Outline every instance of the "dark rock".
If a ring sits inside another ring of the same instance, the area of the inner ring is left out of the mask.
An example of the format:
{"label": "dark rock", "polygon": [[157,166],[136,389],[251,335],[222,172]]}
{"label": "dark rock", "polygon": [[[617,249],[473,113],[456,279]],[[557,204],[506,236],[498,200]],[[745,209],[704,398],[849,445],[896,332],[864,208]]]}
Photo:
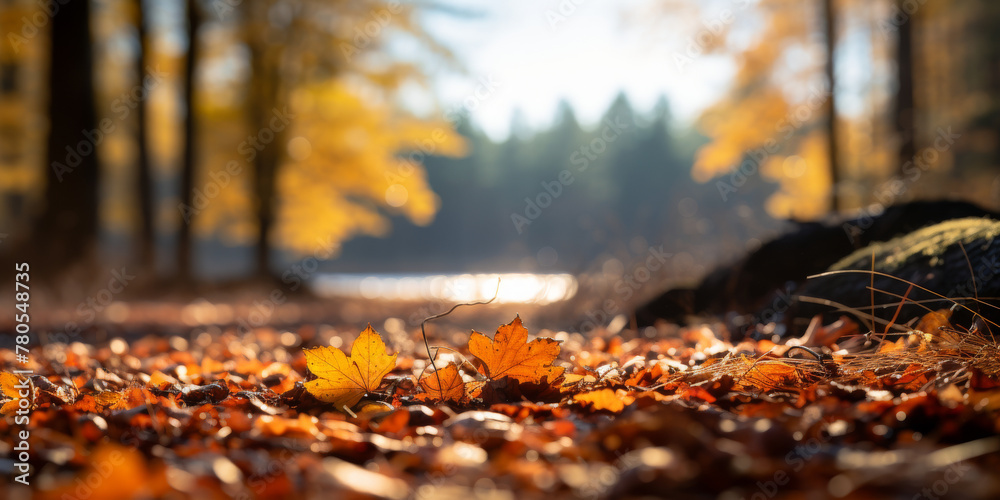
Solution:
{"label": "dark rock", "polygon": [[[682,323],[691,315],[745,315],[735,326],[737,330],[773,320],[781,320],[795,331],[808,322],[808,315],[819,309],[811,306],[803,307],[794,300],[794,295],[806,292],[802,287],[808,276],[821,273],[846,256],[873,243],[887,240],[939,222],[966,217],[1000,217],[996,214],[969,203],[956,201],[918,201],[890,207],[877,216],[864,213],[860,216],[831,223],[808,222],[799,224],[796,230],[765,243],[759,249],[734,263],[717,268],[708,274],[695,289],[680,288],[669,290],[635,311],[637,321],[640,326],[652,325],[658,318]],[[870,276],[858,274],[842,287],[830,288],[836,294],[822,298],[838,301],[840,292],[858,284],[861,277],[870,280]],[[826,289],[811,288],[810,294],[817,292],[826,293]],[[930,262],[914,261],[914,265],[925,265]],[[859,294],[853,293],[845,299],[854,299]],[[866,285],[861,286],[861,291],[867,293]],[[964,258],[959,263],[967,267]],[[796,318],[805,320],[797,323]]]}
{"label": "dark rock", "polygon": [[[986,318],[999,319],[996,308],[977,304],[973,299],[977,296],[985,298],[1000,297],[1000,241],[993,241],[1000,233],[1000,222],[985,218],[962,218],[943,222],[914,231],[886,242],[876,243],[852,253],[832,265],[829,270],[837,273],[813,278],[801,287],[799,295],[830,300],[871,314],[874,299],[874,315],[889,321],[899,308],[897,324],[922,316],[926,311],[952,307],[956,302],[969,308],[956,307],[956,311],[966,313],[952,319],[968,327],[973,318],[969,309],[981,311]],[[829,311],[830,307],[801,302],[793,308],[793,315],[804,316]],[[905,294],[907,300],[903,308],[898,307]],[[883,274],[872,276],[871,268]],[[869,287],[875,288],[874,297]]]}

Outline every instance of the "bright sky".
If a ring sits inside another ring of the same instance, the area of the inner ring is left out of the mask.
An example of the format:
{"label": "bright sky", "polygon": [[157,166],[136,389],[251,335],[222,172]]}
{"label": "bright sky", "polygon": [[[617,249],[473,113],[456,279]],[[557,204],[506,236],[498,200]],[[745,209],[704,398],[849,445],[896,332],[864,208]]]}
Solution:
{"label": "bright sky", "polygon": [[[674,54],[682,52],[685,41],[682,36],[671,37],[653,22],[635,21],[627,22],[622,9],[648,6],[649,1],[616,2],[592,0],[507,0],[501,3],[478,0],[451,0],[449,4],[481,12],[481,16],[470,18],[446,14],[428,15],[427,26],[437,38],[457,52],[470,75],[445,75],[437,80],[438,93],[448,110],[464,101],[473,105],[470,114],[475,122],[496,140],[508,135],[513,114],[520,109],[530,127],[544,127],[551,122],[560,99],[568,100],[584,125],[595,124],[619,91],[624,90],[635,108],[640,111],[650,111],[660,95],[666,95],[675,116],[681,120],[694,119],[699,111],[722,95],[733,70],[731,64],[718,58],[698,57],[681,71],[675,62]],[[472,97],[480,80],[498,82],[494,92],[481,100]]]}

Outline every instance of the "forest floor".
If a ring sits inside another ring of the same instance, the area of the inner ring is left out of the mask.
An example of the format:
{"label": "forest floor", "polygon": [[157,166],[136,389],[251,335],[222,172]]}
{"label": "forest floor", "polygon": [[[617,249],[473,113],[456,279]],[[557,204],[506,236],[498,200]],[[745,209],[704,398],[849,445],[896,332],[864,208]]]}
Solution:
{"label": "forest floor", "polygon": [[538,309],[520,308],[520,316],[497,306],[470,306],[425,326],[435,361],[430,363],[418,319],[444,311],[399,308],[398,316],[365,328],[370,309],[354,308],[351,321],[321,321],[322,306],[289,303],[266,314],[198,303],[184,305],[148,303],[104,312],[119,322],[84,324],[78,334],[67,328],[34,328],[25,345],[29,360],[19,359],[12,334],[0,354],[2,468],[11,487],[0,489],[7,498],[77,499],[136,498],[505,498],[584,498],[656,497],[742,499],[795,498],[995,498],[1000,492],[1000,345],[986,332],[968,332],[939,315],[926,315],[912,334],[886,336],[850,321],[812,327],[805,337],[777,344],[769,340],[730,343],[722,325],[658,325],[655,329],[599,328],[586,334],[537,328]]}

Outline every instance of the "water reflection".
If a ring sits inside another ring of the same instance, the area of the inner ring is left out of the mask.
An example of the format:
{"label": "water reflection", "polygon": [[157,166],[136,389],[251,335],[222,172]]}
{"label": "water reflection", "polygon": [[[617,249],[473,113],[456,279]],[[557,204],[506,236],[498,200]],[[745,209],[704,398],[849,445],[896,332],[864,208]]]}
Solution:
{"label": "water reflection", "polygon": [[[577,280],[570,274],[543,274],[507,273],[501,274],[421,275],[380,274],[375,275],[359,274],[328,274],[319,276],[309,284],[314,292],[322,296],[408,301],[437,300],[460,302],[488,300],[496,293],[498,303],[522,303],[545,304],[567,300],[577,293]],[[500,278],[499,292],[496,284]]]}

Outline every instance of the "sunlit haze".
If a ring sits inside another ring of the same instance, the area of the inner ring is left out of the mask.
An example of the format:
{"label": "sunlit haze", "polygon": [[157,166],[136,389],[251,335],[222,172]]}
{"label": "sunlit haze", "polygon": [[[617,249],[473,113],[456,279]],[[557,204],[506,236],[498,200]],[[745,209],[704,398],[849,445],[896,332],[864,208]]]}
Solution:
{"label": "sunlit haze", "polygon": [[[560,99],[568,100],[583,125],[593,125],[620,91],[624,91],[637,110],[650,110],[661,95],[667,96],[675,117],[687,122],[723,92],[732,73],[732,64],[720,58],[701,57],[679,71],[673,55],[684,46],[685,38],[658,31],[653,24],[622,29],[627,20],[619,3],[580,1],[568,15],[560,14],[559,5],[573,2],[518,0],[494,4],[470,0],[454,0],[451,4],[482,15],[467,17],[444,13],[429,14],[426,21],[430,30],[455,51],[468,70],[468,75],[447,74],[436,77],[436,90],[446,109],[453,109],[474,93],[480,79],[491,79],[498,83],[496,92],[481,100],[471,101],[470,117],[492,137],[498,139],[507,136],[515,112],[520,110],[528,127],[537,128],[550,124]],[[640,2],[630,2],[628,7],[633,8]]]}

